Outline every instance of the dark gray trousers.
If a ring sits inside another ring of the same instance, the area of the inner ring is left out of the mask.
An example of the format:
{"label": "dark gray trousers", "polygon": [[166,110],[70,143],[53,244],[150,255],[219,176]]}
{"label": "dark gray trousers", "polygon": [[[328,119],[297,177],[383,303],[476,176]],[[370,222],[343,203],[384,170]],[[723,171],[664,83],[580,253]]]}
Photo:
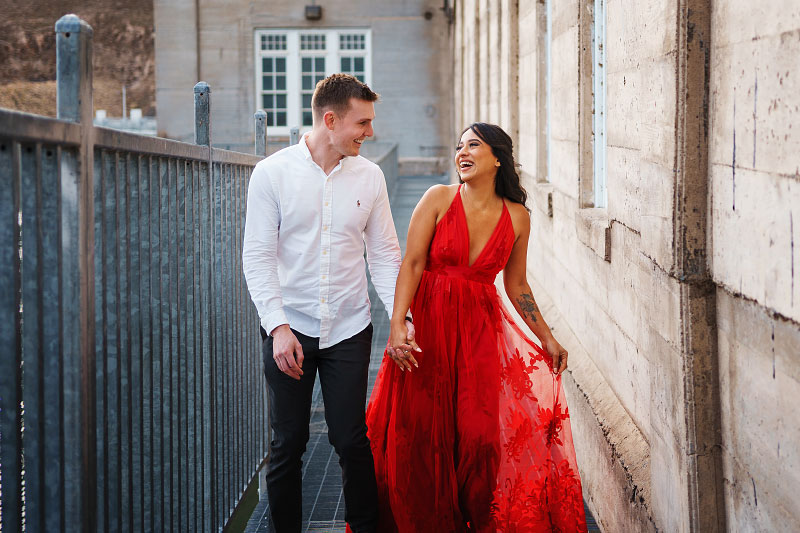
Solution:
{"label": "dark gray trousers", "polygon": [[372,453],[366,433],[365,410],[370,353],[373,327],[370,323],[363,331],[329,348],[319,349],[319,338],[309,337],[292,330],[304,349],[303,375],[299,381],[289,377],[278,368],[272,356],[272,337],[266,336],[263,342],[264,371],[269,388],[270,407],[270,423],[273,433],[267,477],[267,487],[271,516],[277,533],[299,533],[302,523],[302,458],[308,439],[313,388],[317,371],[320,376],[329,440],[339,456],[342,469],[345,506],[345,519],[355,533],[376,531],[378,514],[377,491]]}

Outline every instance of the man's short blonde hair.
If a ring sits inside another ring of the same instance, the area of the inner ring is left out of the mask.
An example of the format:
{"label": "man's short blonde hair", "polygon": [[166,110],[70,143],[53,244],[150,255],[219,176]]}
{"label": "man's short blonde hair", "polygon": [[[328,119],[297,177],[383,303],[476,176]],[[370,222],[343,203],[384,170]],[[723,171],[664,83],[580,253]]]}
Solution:
{"label": "man's short blonde hair", "polygon": [[370,89],[367,85],[351,75],[338,73],[319,81],[316,86],[312,99],[311,107],[316,120],[321,120],[326,111],[331,110],[338,116],[343,116],[349,110],[350,100],[354,98],[369,102],[376,102],[380,96]]}

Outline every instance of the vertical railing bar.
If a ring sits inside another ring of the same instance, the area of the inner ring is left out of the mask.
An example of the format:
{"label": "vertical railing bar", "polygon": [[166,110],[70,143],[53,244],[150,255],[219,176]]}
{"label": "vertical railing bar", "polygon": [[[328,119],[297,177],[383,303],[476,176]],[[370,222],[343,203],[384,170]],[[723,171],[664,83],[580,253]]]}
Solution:
{"label": "vertical railing bar", "polygon": [[226,199],[225,190],[226,172],[227,164],[219,163],[219,178],[217,183],[218,199],[218,207],[217,212],[218,218],[217,229],[219,233],[217,260],[219,267],[217,274],[216,298],[219,303],[218,326],[219,338],[218,367],[220,374],[221,421],[220,458],[219,471],[223,481],[223,488],[221,496],[222,513],[219,525],[225,524],[229,514],[230,484],[228,462],[230,454],[229,439],[230,435],[229,426],[230,413],[229,408],[229,387],[228,378],[230,369],[229,360],[227,329],[228,320],[227,305],[227,298],[228,294],[226,282],[227,268],[225,257],[227,250],[226,243],[227,233],[225,213]]}
{"label": "vertical railing bar", "polygon": [[244,466],[249,476],[254,470],[255,459],[254,455],[253,428],[257,422],[251,413],[250,384],[253,378],[253,369],[251,365],[251,355],[248,350],[249,343],[248,338],[253,332],[248,326],[248,303],[243,278],[242,252],[243,234],[242,214],[244,209],[243,191],[247,167],[240,167],[237,179],[237,189],[236,193],[237,205],[236,219],[238,232],[237,237],[237,277],[239,290],[238,303],[238,322],[240,326],[239,334],[240,352],[243,368],[243,387],[240,399],[241,403],[242,417],[249,423],[244,426],[242,438],[245,444],[246,460]]}
{"label": "vertical railing bar", "polygon": [[21,231],[19,216],[21,205],[21,159],[19,142],[0,139],[0,240],[0,286],[9,288],[0,292],[0,338],[6,354],[0,358],[0,430],[3,436],[3,444],[0,448],[0,462],[2,466],[3,488],[2,495],[3,523],[21,524],[23,513],[22,488],[22,413],[21,409],[22,391],[22,328],[20,311],[21,299],[20,245]]}
{"label": "vertical railing bar", "polygon": [[140,260],[141,235],[139,228],[141,219],[140,206],[140,154],[129,154],[127,158],[128,173],[129,221],[128,228],[130,236],[128,250],[129,254],[130,336],[129,374],[130,378],[130,420],[129,424],[130,468],[130,512],[129,527],[131,531],[139,531],[143,530],[142,479],[142,452],[143,428],[142,424],[143,402],[142,371],[143,359],[141,317],[142,302],[140,281],[142,276]]}
{"label": "vertical railing bar", "polygon": [[236,172],[236,166],[232,164],[229,172],[228,199],[229,246],[228,248],[229,278],[228,282],[230,290],[229,303],[229,308],[231,316],[229,328],[231,340],[230,346],[231,358],[234,362],[232,374],[233,389],[231,398],[233,417],[233,456],[231,460],[235,492],[232,505],[234,509],[241,496],[241,472],[239,466],[241,460],[242,450],[239,432],[242,422],[238,408],[238,395],[241,384],[240,380],[241,374],[240,362],[238,355],[238,340],[236,336],[237,323],[236,318],[236,262],[235,258],[236,252],[235,202],[234,193],[234,183]]}
{"label": "vertical railing bar", "polygon": [[153,478],[152,496],[153,500],[153,520],[157,527],[163,527],[163,466],[162,455],[163,433],[162,411],[163,407],[162,397],[163,385],[162,377],[163,373],[163,325],[161,313],[161,304],[163,297],[161,290],[161,201],[161,187],[159,166],[160,156],[150,156],[150,167],[151,225],[150,229],[151,239],[151,323],[153,334],[152,357],[153,365],[153,401],[152,405],[153,421],[153,447],[152,456]]}
{"label": "vertical railing bar", "polygon": [[202,469],[203,479],[203,523],[200,529],[205,531],[213,528],[214,507],[213,494],[214,473],[213,450],[214,423],[212,397],[213,370],[211,353],[212,335],[212,323],[210,300],[211,281],[213,273],[211,267],[212,256],[211,219],[211,203],[212,199],[211,184],[211,168],[207,162],[201,168],[200,182],[201,226],[201,279],[199,285],[201,291],[202,337],[202,381],[201,389],[203,429],[203,465]]}
{"label": "vertical railing bar", "polygon": [[248,465],[252,463],[250,448],[251,442],[248,438],[248,431],[254,421],[248,417],[246,394],[250,377],[244,349],[244,341],[246,330],[243,322],[244,316],[243,312],[245,303],[243,299],[242,284],[241,246],[242,240],[240,218],[241,220],[241,183],[244,171],[244,166],[237,166],[237,172],[234,184],[234,198],[235,202],[234,221],[236,230],[235,237],[235,247],[234,251],[235,261],[234,275],[236,276],[236,299],[237,349],[241,372],[240,392],[238,396],[240,425],[240,441],[242,445],[242,458],[240,462],[240,470],[245,477],[249,478],[248,471]]}
{"label": "vertical railing bar", "polygon": [[143,360],[142,365],[143,402],[142,417],[142,485],[143,525],[145,530],[154,530],[156,524],[154,514],[154,476],[153,457],[155,428],[153,423],[154,399],[153,395],[154,379],[155,340],[152,311],[152,302],[154,298],[152,287],[153,275],[151,271],[153,239],[152,218],[151,211],[158,208],[152,204],[152,178],[150,156],[140,156],[139,161],[141,190],[140,201],[140,213],[141,231],[140,235],[141,251],[140,255],[141,267],[141,299]]}
{"label": "vertical railing bar", "polygon": [[81,299],[80,284],[76,282],[80,275],[82,250],[76,245],[80,239],[80,174],[79,151],[75,149],[59,149],[59,170],[60,214],[57,224],[60,229],[58,248],[60,256],[60,295],[58,305],[59,324],[58,329],[63,349],[61,394],[62,402],[61,415],[63,423],[62,427],[61,456],[63,460],[61,467],[63,488],[61,497],[64,503],[64,511],[61,522],[61,530],[65,529],[68,516],[71,523],[80,522],[83,498],[82,493],[84,469],[82,450],[83,438],[83,424],[87,422],[83,417],[81,394],[81,370],[82,362],[81,321],[80,314],[74,312],[75,306]]}
{"label": "vertical railing bar", "polygon": [[41,286],[43,274],[41,260],[41,183],[40,144],[20,146],[21,196],[21,213],[22,261],[21,265],[22,285],[22,350],[23,361],[22,382],[22,398],[24,406],[23,420],[24,430],[22,441],[24,496],[24,515],[25,527],[34,530],[43,529],[44,511],[44,441],[42,411],[43,397],[42,301]]}
{"label": "vertical railing bar", "polygon": [[118,152],[103,151],[103,214],[102,221],[104,229],[103,244],[103,252],[105,291],[104,311],[105,319],[106,352],[104,354],[106,373],[102,376],[106,389],[106,403],[105,407],[106,419],[106,483],[107,487],[106,502],[107,513],[106,518],[105,531],[118,531],[120,517],[121,477],[119,430],[120,410],[119,388],[120,378],[120,358],[118,330],[118,281],[116,276],[119,265],[117,233],[119,226],[117,188],[118,166]]}
{"label": "vertical railing bar", "polygon": [[182,531],[186,529],[188,508],[186,504],[187,482],[187,468],[185,463],[187,456],[187,417],[186,413],[188,388],[186,377],[186,309],[184,296],[186,292],[185,265],[186,257],[185,226],[186,208],[185,195],[186,159],[176,160],[176,217],[178,246],[176,256],[177,274],[176,285],[176,295],[178,338],[178,391],[177,395],[178,409],[178,434],[174,457],[176,457],[175,466],[178,474],[177,489],[177,531]]}
{"label": "vertical railing bar", "polygon": [[203,186],[203,163],[197,161],[194,191],[195,247],[195,301],[199,326],[196,330],[195,343],[196,354],[195,359],[195,373],[199,376],[195,384],[197,419],[200,423],[196,429],[200,445],[197,449],[196,465],[197,471],[197,494],[196,501],[201,502],[196,508],[196,514],[198,522],[198,529],[202,529],[205,525],[205,511],[208,507],[205,494],[206,478],[204,474],[207,444],[205,429],[207,424],[204,397],[206,379],[205,372],[205,339],[207,332],[207,320],[204,310],[203,284],[205,280],[202,265],[204,250],[203,244],[204,220],[203,216],[205,201]]}
{"label": "vertical railing bar", "polygon": [[96,491],[95,495],[96,529],[102,531],[107,530],[108,503],[107,493],[108,465],[106,459],[107,428],[106,391],[104,377],[107,371],[106,344],[106,309],[105,300],[106,296],[105,285],[106,275],[103,249],[105,245],[105,235],[103,231],[103,188],[106,182],[103,161],[105,153],[97,148],[94,155],[93,207],[94,211],[94,272],[95,348],[95,395],[94,399],[95,419],[95,467],[96,471],[95,482]]}
{"label": "vertical railing bar", "polygon": [[191,161],[190,166],[191,178],[187,182],[187,227],[189,231],[187,258],[187,308],[189,312],[187,318],[187,347],[188,403],[187,407],[188,415],[188,477],[189,481],[188,508],[189,519],[187,530],[192,531],[198,530],[197,513],[196,503],[201,495],[198,489],[198,481],[203,478],[197,473],[198,449],[198,444],[201,440],[201,433],[197,430],[199,417],[198,404],[198,372],[197,357],[199,352],[197,340],[202,326],[200,321],[199,302],[197,295],[198,276],[195,266],[197,258],[197,248],[195,244],[200,235],[197,226],[197,205],[196,186],[198,171],[197,161]]}
{"label": "vertical railing bar", "polygon": [[130,179],[128,166],[129,154],[116,153],[117,194],[118,246],[117,281],[118,325],[119,359],[118,410],[120,417],[118,434],[120,475],[119,516],[119,529],[123,531],[130,529],[131,495],[130,484],[131,480],[130,445],[131,403],[130,375],[131,365],[130,319],[131,315],[129,294],[130,264],[130,208],[129,195]]}
{"label": "vertical railing bar", "polygon": [[61,348],[59,330],[56,326],[59,320],[59,307],[52,304],[58,301],[60,277],[59,258],[59,225],[52,222],[60,218],[57,152],[54,146],[39,146],[37,148],[37,159],[40,170],[37,180],[40,184],[40,195],[39,208],[42,222],[40,244],[41,309],[42,383],[42,430],[44,438],[42,443],[43,465],[43,529],[48,530],[59,530],[63,515],[63,501],[60,488],[62,483],[61,439]]}
{"label": "vertical railing bar", "polygon": [[242,240],[240,219],[241,207],[241,181],[244,170],[243,166],[237,166],[236,178],[234,184],[234,223],[235,227],[234,250],[234,274],[236,282],[236,298],[235,302],[236,314],[236,342],[240,373],[240,382],[239,393],[237,398],[240,424],[239,436],[241,445],[240,474],[244,480],[243,487],[246,487],[249,478],[247,465],[252,462],[249,446],[250,442],[247,438],[247,429],[253,421],[246,417],[245,407],[246,403],[245,396],[248,382],[250,378],[244,356],[243,340],[245,331],[243,321],[243,307],[245,303],[243,299],[242,284],[241,246]]}
{"label": "vertical railing bar", "polygon": [[248,398],[249,384],[253,378],[250,358],[247,349],[247,336],[253,332],[247,328],[247,303],[243,279],[242,250],[243,235],[242,212],[244,207],[242,196],[244,178],[246,171],[246,167],[240,167],[237,179],[237,189],[236,193],[237,205],[236,221],[237,225],[237,247],[236,251],[237,267],[236,272],[239,292],[237,305],[239,330],[238,334],[240,358],[242,362],[243,374],[243,386],[240,398],[242,416],[247,422],[243,428],[242,437],[245,444],[245,460],[243,466],[249,474],[254,470],[251,466],[254,462],[253,445],[251,431],[255,421],[250,415],[248,408],[250,402]]}
{"label": "vertical railing bar", "polygon": [[235,471],[233,467],[236,452],[235,443],[235,428],[236,418],[233,409],[233,396],[235,392],[235,385],[234,381],[236,366],[236,362],[233,356],[231,332],[232,321],[231,296],[232,268],[230,268],[231,250],[231,227],[229,219],[230,209],[230,192],[231,170],[232,165],[226,164],[224,168],[222,187],[223,208],[224,244],[223,259],[224,263],[223,282],[225,288],[223,302],[225,310],[225,352],[223,361],[230,361],[230,364],[224,364],[226,381],[225,393],[226,399],[226,437],[227,447],[225,461],[227,480],[226,522],[231,515],[236,499],[237,491],[234,483],[235,477]]}
{"label": "vertical railing bar", "polygon": [[158,215],[160,236],[159,271],[160,290],[159,311],[159,321],[161,329],[161,342],[160,421],[160,449],[157,458],[160,463],[161,471],[160,481],[161,485],[161,520],[162,528],[169,523],[169,515],[171,504],[171,467],[170,463],[171,427],[171,405],[170,401],[171,375],[171,334],[170,311],[169,270],[169,248],[170,230],[169,226],[168,161],[167,157],[158,157],[157,161],[159,185],[159,211]]}
{"label": "vertical railing bar", "polygon": [[214,306],[212,311],[214,340],[213,345],[213,369],[214,376],[213,389],[215,401],[215,437],[213,441],[215,446],[215,460],[214,471],[216,484],[214,494],[215,498],[214,507],[216,512],[214,526],[215,530],[224,519],[223,499],[226,486],[223,471],[222,473],[224,447],[221,441],[225,437],[223,428],[224,414],[224,401],[222,397],[222,381],[223,375],[220,367],[223,337],[220,333],[223,319],[220,294],[221,288],[221,280],[220,247],[221,237],[219,227],[221,220],[219,210],[221,197],[219,188],[221,165],[212,161],[212,181],[211,185],[213,198],[212,205],[212,273],[211,283]]}
{"label": "vertical railing bar", "polygon": [[180,353],[180,334],[178,288],[179,241],[177,197],[178,191],[178,160],[172,157],[169,161],[168,169],[169,181],[170,258],[169,262],[170,308],[171,340],[170,358],[171,392],[171,451],[170,455],[171,471],[171,493],[170,504],[171,527],[173,531],[179,531],[180,515],[181,510],[180,501],[180,482],[179,475],[181,471],[179,461],[180,439],[182,434],[180,430],[180,396],[182,389],[179,382],[181,358]]}
{"label": "vertical railing bar", "polygon": [[244,456],[243,441],[241,437],[242,426],[244,422],[240,408],[240,393],[243,385],[242,381],[243,377],[239,347],[238,327],[239,323],[238,316],[238,262],[236,258],[238,253],[237,237],[238,239],[236,184],[238,173],[238,165],[232,165],[229,189],[229,198],[230,246],[228,253],[230,266],[231,306],[231,333],[233,340],[231,344],[232,358],[235,362],[233,379],[234,385],[233,407],[235,424],[234,429],[235,444],[234,446],[235,452],[233,460],[236,500],[234,504],[240,500],[243,493],[242,489],[244,480],[244,473],[242,467],[242,460]]}

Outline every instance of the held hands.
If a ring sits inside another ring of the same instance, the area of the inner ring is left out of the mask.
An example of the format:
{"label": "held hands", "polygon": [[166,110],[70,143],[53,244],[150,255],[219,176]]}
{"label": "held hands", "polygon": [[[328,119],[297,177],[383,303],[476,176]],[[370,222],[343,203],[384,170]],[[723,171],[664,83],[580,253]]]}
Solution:
{"label": "held hands", "polygon": [[273,337],[273,357],[279,369],[293,379],[299,380],[303,374],[302,367],[304,357],[301,345],[287,324],[284,324],[275,328],[271,334]]}
{"label": "held hands", "polygon": [[413,323],[404,320],[399,323],[392,321],[389,341],[389,345],[386,350],[386,354],[393,359],[403,372],[408,369],[409,373],[412,369],[412,364],[418,368],[418,364],[413,355],[414,351],[418,352],[422,351],[416,343],[414,339],[415,331]]}
{"label": "held hands", "polygon": [[567,367],[568,352],[555,339],[551,334],[548,339],[543,340],[542,346],[547,353],[552,357],[552,365],[554,374],[561,374]]}

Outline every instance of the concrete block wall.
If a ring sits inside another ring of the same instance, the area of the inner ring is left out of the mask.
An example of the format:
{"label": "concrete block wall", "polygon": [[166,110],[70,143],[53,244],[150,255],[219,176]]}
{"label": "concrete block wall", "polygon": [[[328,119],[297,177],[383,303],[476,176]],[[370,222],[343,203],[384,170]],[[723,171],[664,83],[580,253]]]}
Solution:
{"label": "concrete block wall", "polygon": [[[800,399],[800,288],[793,278],[800,254],[793,246],[800,201],[800,137],[792,131],[798,117],[800,87],[795,70],[800,49],[800,6],[788,0],[765,4],[684,0],[607,1],[607,209],[581,209],[581,162],[587,142],[581,123],[591,111],[580,99],[585,20],[591,16],[591,0],[552,0],[550,9],[551,39],[549,143],[542,143],[544,114],[536,107],[545,70],[541,17],[545,2],[522,0],[508,7],[514,30],[504,27],[502,6],[477,0],[457,2],[454,103],[457,128],[477,120],[495,122],[511,131],[533,213],[528,270],[537,292],[555,318],[555,332],[574,356],[567,386],[585,495],[598,521],[608,531],[800,530],[800,506],[794,497],[800,489],[798,424],[792,422],[793,405]],[[505,65],[517,73],[498,77]],[[496,98],[504,90],[517,97]],[[549,167],[541,164],[549,148]]]}
{"label": "concrete block wall", "polygon": [[[256,29],[281,28],[372,28],[372,88],[383,96],[376,107],[375,141],[398,143],[400,158],[450,157],[452,138],[452,56],[451,27],[439,1],[417,0],[403,2],[335,0],[323,3],[323,20],[315,22],[304,19],[304,5],[290,0],[255,3],[245,0],[220,1],[155,0],[154,13],[156,30],[157,98],[159,131],[169,137],[186,140],[192,137],[191,90],[198,79],[208,82],[212,91],[212,143],[240,150],[252,150],[253,114],[259,105],[255,96],[254,33]],[[281,146],[286,140],[273,138],[271,145]]]}
{"label": "concrete block wall", "polygon": [[797,279],[800,251],[794,245],[800,214],[800,136],[800,76],[797,59],[800,55],[800,5],[787,0],[756,4],[739,1],[713,3],[712,26],[709,163],[712,189],[710,234],[712,274],[717,293],[717,333],[719,346],[722,419],[724,490],[728,525],[732,531],[800,531],[800,427],[795,412],[800,393],[800,285]]}

